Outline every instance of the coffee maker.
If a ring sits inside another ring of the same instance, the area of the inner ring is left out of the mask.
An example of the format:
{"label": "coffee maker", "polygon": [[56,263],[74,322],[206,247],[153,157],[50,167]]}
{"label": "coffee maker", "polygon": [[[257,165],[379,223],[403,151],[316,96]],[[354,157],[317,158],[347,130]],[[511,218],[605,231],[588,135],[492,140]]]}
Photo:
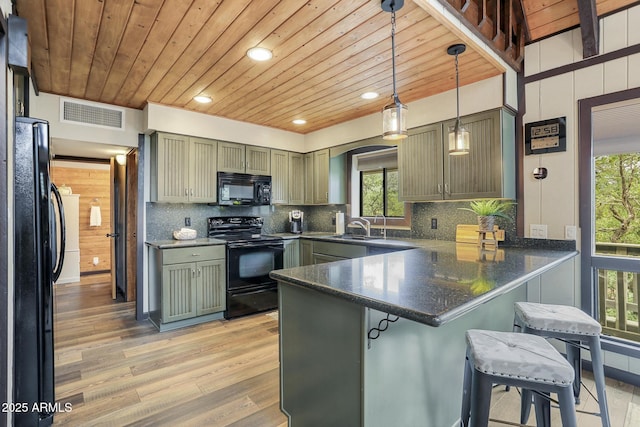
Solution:
{"label": "coffee maker", "polygon": [[302,233],[303,229],[303,217],[304,215],[302,211],[297,210],[289,211],[290,232],[293,233],[298,234]]}

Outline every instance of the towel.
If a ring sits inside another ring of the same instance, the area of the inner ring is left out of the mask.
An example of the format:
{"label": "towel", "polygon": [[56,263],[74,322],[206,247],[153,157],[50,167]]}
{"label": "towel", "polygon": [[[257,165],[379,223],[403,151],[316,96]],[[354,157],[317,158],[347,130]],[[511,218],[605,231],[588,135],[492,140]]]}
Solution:
{"label": "towel", "polygon": [[90,217],[90,226],[94,226],[97,227],[101,226],[101,213],[100,206],[91,206]]}

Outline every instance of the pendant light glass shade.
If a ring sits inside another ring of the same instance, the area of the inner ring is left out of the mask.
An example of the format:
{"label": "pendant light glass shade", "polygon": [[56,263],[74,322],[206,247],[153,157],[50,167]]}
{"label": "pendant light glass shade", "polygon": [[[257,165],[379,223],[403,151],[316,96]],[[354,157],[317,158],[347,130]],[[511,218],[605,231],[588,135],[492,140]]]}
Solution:
{"label": "pendant light glass shade", "polygon": [[463,44],[457,44],[450,46],[447,50],[448,55],[455,55],[456,88],[456,121],[454,126],[449,128],[449,155],[461,155],[468,154],[470,149],[470,132],[461,124],[459,110],[459,84],[458,61],[458,55],[466,50],[466,46]]}
{"label": "pendant light glass shade", "polygon": [[403,6],[404,0],[382,0],[381,6],[384,11],[391,12],[391,19],[392,29],[391,33],[392,49],[392,66],[393,88],[392,102],[383,108],[383,139],[388,140],[397,140],[405,138],[408,136],[406,125],[407,106],[400,102],[396,89],[395,60],[395,11],[400,9]]}
{"label": "pendant light glass shade", "polygon": [[449,155],[461,155],[469,153],[470,141],[470,134],[468,130],[461,124],[459,119],[458,119],[455,126],[449,128]]}
{"label": "pendant light glass shade", "polygon": [[407,109],[406,105],[402,104],[396,96],[394,96],[391,103],[387,105],[383,108],[383,139],[392,140],[402,139],[407,137],[406,119]]}

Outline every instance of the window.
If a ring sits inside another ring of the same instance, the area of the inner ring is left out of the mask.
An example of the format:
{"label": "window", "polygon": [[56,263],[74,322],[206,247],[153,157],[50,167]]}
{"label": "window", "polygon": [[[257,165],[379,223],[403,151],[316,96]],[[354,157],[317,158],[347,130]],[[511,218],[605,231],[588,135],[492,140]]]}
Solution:
{"label": "window", "polygon": [[399,176],[397,164],[397,147],[372,150],[370,146],[367,152],[352,155],[351,189],[350,202],[353,210],[351,215],[375,219],[380,223],[382,215],[387,218],[386,225],[404,226],[410,226],[411,209],[409,205],[398,199],[399,191]]}
{"label": "window", "polygon": [[405,210],[404,203],[398,200],[398,169],[384,169],[360,172],[360,184],[361,216],[372,217],[383,215],[387,217],[404,217]]}

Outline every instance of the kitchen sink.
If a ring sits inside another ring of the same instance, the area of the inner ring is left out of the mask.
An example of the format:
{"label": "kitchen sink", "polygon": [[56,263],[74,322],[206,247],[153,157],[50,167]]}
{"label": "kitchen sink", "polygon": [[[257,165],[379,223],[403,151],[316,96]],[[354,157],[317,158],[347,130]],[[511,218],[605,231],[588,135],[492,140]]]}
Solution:
{"label": "kitchen sink", "polygon": [[334,235],[330,237],[348,240],[380,240],[383,238],[379,236],[352,235],[354,234],[346,234],[342,235]]}

